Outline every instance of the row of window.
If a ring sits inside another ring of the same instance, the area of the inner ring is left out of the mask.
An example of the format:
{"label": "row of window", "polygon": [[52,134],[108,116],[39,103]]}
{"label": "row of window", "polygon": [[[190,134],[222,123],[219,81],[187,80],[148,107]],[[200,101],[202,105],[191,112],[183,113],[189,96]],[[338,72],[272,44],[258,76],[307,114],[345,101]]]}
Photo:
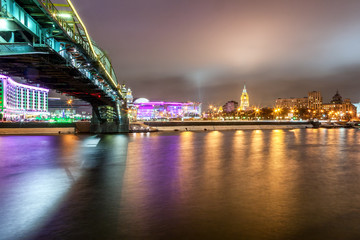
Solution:
{"label": "row of window", "polygon": [[[7,88],[7,95],[6,93],[7,101],[7,106],[11,108],[21,109],[28,110],[47,110],[48,106],[47,101],[47,92],[40,92],[39,94],[39,91],[29,90],[21,88],[21,89],[9,85]],[[2,94],[2,89],[0,90],[1,94]]]}

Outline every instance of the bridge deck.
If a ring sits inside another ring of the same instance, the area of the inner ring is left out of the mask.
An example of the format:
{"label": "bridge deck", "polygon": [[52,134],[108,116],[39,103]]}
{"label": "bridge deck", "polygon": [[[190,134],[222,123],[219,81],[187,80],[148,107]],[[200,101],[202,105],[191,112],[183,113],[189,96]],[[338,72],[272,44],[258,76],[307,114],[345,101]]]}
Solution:
{"label": "bridge deck", "polygon": [[97,85],[90,81],[76,68],[66,63],[66,61],[57,53],[48,49],[45,51],[41,51],[38,47],[33,54],[11,54],[0,57],[0,68],[12,76],[23,77],[30,83],[36,83],[51,89],[55,89],[60,92],[73,96],[91,103],[95,103],[99,105],[111,105],[113,101],[109,96],[105,95],[103,90]]}

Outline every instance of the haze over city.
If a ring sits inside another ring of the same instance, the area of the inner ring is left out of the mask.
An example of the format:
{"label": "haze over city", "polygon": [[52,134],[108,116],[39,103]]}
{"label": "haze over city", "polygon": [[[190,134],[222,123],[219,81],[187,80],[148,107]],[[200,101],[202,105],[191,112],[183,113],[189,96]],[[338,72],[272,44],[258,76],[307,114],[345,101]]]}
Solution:
{"label": "haze over city", "polygon": [[135,97],[145,97],[153,100],[200,101],[206,104],[211,103],[220,104],[228,100],[239,100],[244,81],[246,83],[252,104],[272,106],[276,97],[302,97],[312,90],[318,90],[322,92],[325,100],[330,99],[337,89],[345,96],[356,102],[360,101],[357,90],[360,86],[360,44],[360,17],[359,12],[360,2],[356,0],[302,1],[232,1],[226,0],[178,1],[155,0],[151,1],[117,1],[105,0],[100,4],[94,0],[78,0],[75,5],[81,6],[79,12],[85,21],[92,36],[110,56],[120,82],[124,82],[133,89]]}

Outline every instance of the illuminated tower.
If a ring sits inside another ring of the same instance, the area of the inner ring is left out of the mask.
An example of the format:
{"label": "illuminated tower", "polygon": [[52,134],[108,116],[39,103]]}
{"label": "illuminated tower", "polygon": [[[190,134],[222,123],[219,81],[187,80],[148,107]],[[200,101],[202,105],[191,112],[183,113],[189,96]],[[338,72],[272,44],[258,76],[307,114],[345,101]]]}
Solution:
{"label": "illuminated tower", "polygon": [[246,85],[244,85],[244,87],[240,100],[240,110],[246,110],[249,106],[249,98],[248,94],[246,90]]}

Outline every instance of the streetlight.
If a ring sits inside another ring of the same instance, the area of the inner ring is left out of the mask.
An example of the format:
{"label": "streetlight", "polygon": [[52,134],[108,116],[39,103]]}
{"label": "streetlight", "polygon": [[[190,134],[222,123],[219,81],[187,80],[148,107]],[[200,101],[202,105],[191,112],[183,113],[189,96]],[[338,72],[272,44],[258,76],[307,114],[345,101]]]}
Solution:
{"label": "streetlight", "polygon": [[260,110],[259,108],[255,108],[255,118],[257,118],[257,114],[261,111]]}
{"label": "streetlight", "polygon": [[276,116],[278,113],[279,115],[282,109],[280,108],[275,108],[274,110],[276,118],[276,119],[280,117],[278,116],[280,115]]}
{"label": "streetlight", "polygon": [[55,15],[59,17],[61,18],[70,19],[73,17],[72,14],[65,12],[61,12]]}
{"label": "streetlight", "polygon": [[67,104],[70,105],[70,109],[68,109],[69,113],[69,117],[71,118],[72,106],[73,101],[74,100],[71,99],[67,100]]}

